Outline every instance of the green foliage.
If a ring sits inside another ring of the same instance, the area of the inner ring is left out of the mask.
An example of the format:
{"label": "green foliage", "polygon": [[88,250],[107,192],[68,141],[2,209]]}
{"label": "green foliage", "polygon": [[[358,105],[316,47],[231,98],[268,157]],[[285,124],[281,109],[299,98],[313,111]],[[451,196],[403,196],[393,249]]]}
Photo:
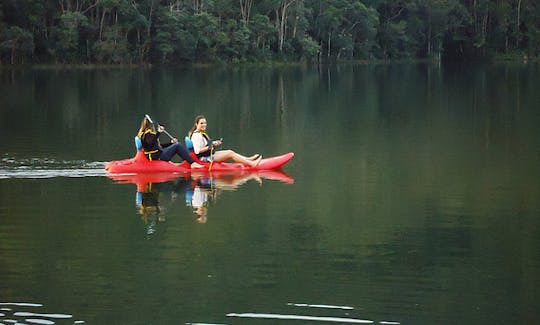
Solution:
{"label": "green foliage", "polygon": [[17,63],[17,55],[19,54],[21,57],[20,63],[22,63],[25,56],[29,55],[32,53],[34,46],[33,37],[31,33],[26,30],[16,26],[8,27],[3,33],[2,38],[0,45],[1,51],[9,53],[10,59],[11,64]]}
{"label": "green foliage", "polygon": [[523,21],[520,25],[520,31],[523,35],[521,46],[520,48],[524,49],[527,53],[527,57],[532,58],[538,58],[540,55],[540,3],[533,1],[528,1],[524,3],[523,14]]}
{"label": "green foliage", "polygon": [[309,62],[311,62],[316,61],[320,52],[320,45],[313,39],[309,36],[307,36],[303,38],[301,43],[303,51],[303,56],[302,54],[303,59]]}
{"label": "green foliage", "polygon": [[119,31],[117,27],[106,28],[103,33],[102,40],[97,41],[94,46],[94,56],[98,63],[119,64],[129,62],[128,44],[125,38],[118,38]]}
{"label": "green foliage", "polygon": [[502,58],[505,54],[524,53],[525,57],[535,58],[540,54],[540,5],[537,1],[515,0],[408,0],[404,1],[384,0],[263,0],[259,1],[213,0],[184,0],[172,1],[150,0],[106,0],[84,1],[17,0],[0,2],[0,62],[15,64],[26,62],[109,63],[117,64],[132,63],[236,62],[261,61],[331,60],[425,58],[446,58],[455,59],[488,58],[495,54]]}
{"label": "green foliage", "polygon": [[71,12],[67,11],[61,15],[59,24],[56,28],[56,42],[57,55],[63,62],[72,61],[76,61],[79,47],[79,36],[80,30],[88,25],[87,17],[79,12]]}

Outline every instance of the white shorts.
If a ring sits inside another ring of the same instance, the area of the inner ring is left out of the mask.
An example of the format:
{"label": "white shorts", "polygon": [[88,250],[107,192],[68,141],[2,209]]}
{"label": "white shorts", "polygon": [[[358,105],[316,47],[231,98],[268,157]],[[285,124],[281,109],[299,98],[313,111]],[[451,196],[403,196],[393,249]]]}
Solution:
{"label": "white shorts", "polygon": [[203,156],[199,158],[200,161],[207,162],[213,162],[214,159],[213,156]]}

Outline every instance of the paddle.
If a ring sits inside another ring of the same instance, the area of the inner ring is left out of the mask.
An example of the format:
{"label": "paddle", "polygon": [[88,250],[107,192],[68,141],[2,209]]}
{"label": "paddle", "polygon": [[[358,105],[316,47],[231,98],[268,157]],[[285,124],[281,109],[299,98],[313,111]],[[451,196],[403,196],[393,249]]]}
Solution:
{"label": "paddle", "polygon": [[[153,124],[158,126],[158,127],[160,126],[158,122],[156,120],[155,124],[154,122],[147,113],[145,116],[145,117],[149,122]],[[174,137],[164,129],[163,132],[164,133],[172,139],[175,139],[175,137]]]}

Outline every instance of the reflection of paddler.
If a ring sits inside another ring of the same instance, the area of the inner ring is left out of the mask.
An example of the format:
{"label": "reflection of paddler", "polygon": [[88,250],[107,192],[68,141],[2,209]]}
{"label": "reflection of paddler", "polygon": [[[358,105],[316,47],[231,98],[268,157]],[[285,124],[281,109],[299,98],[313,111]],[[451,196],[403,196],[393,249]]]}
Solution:
{"label": "reflection of paddler", "polygon": [[153,183],[148,183],[145,188],[143,192],[137,192],[137,197],[136,202],[139,208],[139,212],[142,216],[143,220],[148,221],[149,217],[156,216],[160,213],[159,200],[159,190],[155,187]]}
{"label": "reflection of paddler", "polygon": [[193,192],[191,203],[194,213],[198,216],[196,220],[201,223],[206,223],[207,219],[208,208],[208,204],[209,196],[206,190],[198,186],[196,186]]}
{"label": "reflection of paddler", "polygon": [[191,200],[191,206],[195,209],[197,209],[206,205],[207,205],[209,197],[208,193],[205,192],[202,188],[198,186],[193,190],[193,194]]}
{"label": "reflection of paddler", "polygon": [[212,185],[211,179],[201,179],[198,181],[193,181],[190,188],[186,192],[186,205],[191,206],[193,210],[194,214],[198,216],[196,220],[201,223],[205,223],[207,220],[208,206],[209,198],[213,195],[212,188],[211,183]]}
{"label": "reflection of paddler", "polygon": [[186,205],[194,208],[195,209],[202,206],[207,204],[209,197],[212,193],[212,182],[210,178],[206,179],[191,180],[193,181],[188,184],[186,191]]}

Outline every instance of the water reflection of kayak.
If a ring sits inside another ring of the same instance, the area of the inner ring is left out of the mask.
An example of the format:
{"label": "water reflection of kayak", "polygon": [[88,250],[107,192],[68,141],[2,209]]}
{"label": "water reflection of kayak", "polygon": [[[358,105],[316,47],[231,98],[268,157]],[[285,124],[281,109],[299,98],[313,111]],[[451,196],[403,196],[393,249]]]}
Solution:
{"label": "water reflection of kayak", "polygon": [[240,179],[253,178],[268,179],[290,184],[294,183],[294,179],[289,175],[281,170],[263,170],[259,171],[220,171],[212,172],[211,175],[204,171],[190,174],[188,173],[173,173],[169,172],[151,173],[122,174],[114,175],[108,175],[108,177],[122,184],[135,184],[139,192],[144,192],[147,185],[151,183],[155,184],[168,182],[176,180],[180,178],[190,179],[197,179],[210,177],[213,179],[219,179],[223,182],[230,182],[231,184]]}
{"label": "water reflection of kayak", "polygon": [[[150,162],[140,150],[133,158],[122,160],[109,162],[105,167],[106,171],[112,174],[129,173],[137,173],[186,172],[193,171],[187,162],[177,163],[155,160]],[[223,162],[210,164],[205,162],[201,163],[206,167],[197,169],[197,171],[203,171],[211,169],[212,172],[221,171],[258,171],[279,169],[287,163],[294,157],[294,153],[290,152],[283,155],[266,158],[262,159],[260,163],[254,167],[247,166],[240,163],[229,163]]]}

